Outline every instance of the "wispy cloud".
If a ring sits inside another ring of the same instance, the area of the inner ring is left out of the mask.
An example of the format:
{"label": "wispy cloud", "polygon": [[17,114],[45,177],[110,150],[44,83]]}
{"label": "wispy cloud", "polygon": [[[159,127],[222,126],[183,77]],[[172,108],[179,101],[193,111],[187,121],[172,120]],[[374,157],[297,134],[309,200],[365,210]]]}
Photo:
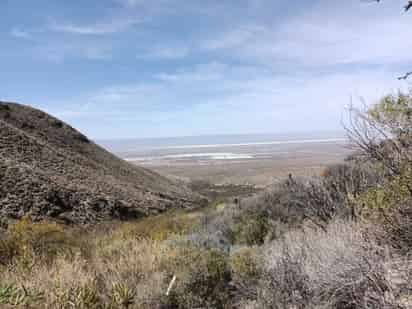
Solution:
{"label": "wispy cloud", "polygon": [[351,96],[355,98],[364,97],[368,102],[372,102],[386,93],[397,89],[399,83],[384,71],[363,70],[358,72],[313,74],[308,73],[281,75],[253,66],[235,66],[222,63],[213,62],[184,68],[175,71],[157,74],[153,80],[134,84],[115,85],[98,90],[92,95],[78,99],[79,102],[87,102],[87,104],[75,107],[73,112],[64,114],[71,122],[93,121],[98,119],[115,123],[124,120],[123,126],[136,126],[136,120],[150,119],[155,131],[166,125],[169,129],[174,128],[173,134],[200,134],[213,134],[225,129],[225,133],[271,131],[282,131],[292,128],[297,131],[322,129],[324,127],[340,129],[340,118]]}
{"label": "wispy cloud", "polygon": [[232,29],[227,31],[222,34],[218,34],[216,38],[206,39],[205,41],[201,42],[200,47],[209,50],[229,49],[238,48],[247,42],[254,40],[257,36],[261,36],[265,31],[265,27],[257,25],[250,25],[246,26],[242,26],[236,29]]}
{"label": "wispy cloud", "polygon": [[412,25],[411,17],[400,15],[399,8],[390,10],[387,5],[363,5],[357,0],[350,0],[343,2],[320,0],[314,6],[306,8],[304,12],[292,16],[279,22],[267,22],[256,20],[248,25],[241,24],[237,27],[228,27],[219,32],[214,33],[214,38],[205,39],[199,44],[202,49],[223,53],[228,56],[244,60],[262,62],[276,66],[305,67],[309,66],[313,68],[338,65],[353,64],[367,65],[372,63],[381,65],[408,62],[412,59],[410,53],[412,46],[408,30]]}
{"label": "wispy cloud", "polygon": [[[106,0],[95,7],[96,0],[90,0],[89,7],[68,3],[47,7],[44,16],[54,16],[54,20],[35,18],[29,12],[24,25],[10,29],[10,20],[4,21],[4,27],[13,38],[26,39],[24,53],[18,40],[9,40],[11,44],[1,49],[0,67],[20,71],[45,69],[46,73],[70,80],[71,88],[67,89],[57,80],[39,78],[39,83],[50,85],[55,91],[53,102],[49,102],[50,110],[94,136],[107,134],[139,136],[143,131],[150,135],[223,133],[317,129],[339,127],[340,116],[351,97],[363,96],[369,102],[404,85],[395,78],[410,68],[412,44],[408,30],[412,25],[411,15],[402,13],[400,8],[404,0],[383,1],[379,4],[357,0],[335,1],[327,0],[305,1],[230,0],[226,1],[136,0]],[[2,83],[11,95],[16,92],[8,80]],[[46,65],[34,58],[46,59],[60,66]],[[79,96],[66,103],[64,98],[72,97],[75,92]],[[107,131],[100,131],[102,123],[107,124]],[[29,91],[26,101],[32,101]],[[81,76],[78,82],[72,76]],[[14,12],[20,12],[16,4]],[[20,79],[13,84],[21,85]]]}
{"label": "wispy cloud", "polygon": [[113,0],[114,2],[119,4],[127,8],[140,8],[144,7],[146,8],[151,7],[151,8],[155,7],[157,8],[170,4],[174,5],[177,3],[172,3],[175,1],[171,0],[156,0],[152,1],[140,0]]}
{"label": "wispy cloud", "polygon": [[50,25],[50,29],[57,32],[61,32],[70,34],[85,35],[102,35],[111,34],[123,31],[143,21],[141,18],[127,18],[123,19],[117,18],[106,22],[86,25],[74,24],[61,24],[54,22]]}
{"label": "wispy cloud", "polygon": [[31,34],[28,31],[22,30],[18,28],[12,28],[11,32],[10,30],[10,35],[16,38],[24,39],[28,39],[31,38]]}
{"label": "wispy cloud", "polygon": [[116,2],[126,7],[131,8],[135,8],[135,7],[144,5],[148,2],[144,0],[114,0],[114,2]]}
{"label": "wispy cloud", "polygon": [[55,63],[63,63],[67,58],[95,60],[107,60],[111,59],[112,55],[112,51],[110,46],[105,45],[98,42],[50,42],[50,43],[39,45],[33,48],[33,52],[36,57],[42,58]]}
{"label": "wispy cloud", "polygon": [[169,60],[174,59],[180,59],[186,57],[190,52],[190,48],[185,46],[156,46],[148,50],[141,52],[139,52],[136,56],[137,59],[152,59],[156,60],[161,59]]}

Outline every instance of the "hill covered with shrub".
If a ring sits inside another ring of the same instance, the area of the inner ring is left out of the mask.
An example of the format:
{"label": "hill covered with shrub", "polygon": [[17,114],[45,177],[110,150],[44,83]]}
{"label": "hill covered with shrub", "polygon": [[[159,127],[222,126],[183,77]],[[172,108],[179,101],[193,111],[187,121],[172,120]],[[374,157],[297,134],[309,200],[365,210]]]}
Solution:
{"label": "hill covered with shrub", "polygon": [[178,183],[161,176],[149,170],[131,165],[108,152],[65,123],[43,112],[30,107],[12,103],[0,102],[0,218],[4,225],[10,219],[18,219],[28,216],[34,220],[50,218],[67,223],[92,223],[109,219],[131,219],[150,214],[155,214],[170,208],[188,208],[198,206],[201,202],[199,196],[195,195],[182,183]]}

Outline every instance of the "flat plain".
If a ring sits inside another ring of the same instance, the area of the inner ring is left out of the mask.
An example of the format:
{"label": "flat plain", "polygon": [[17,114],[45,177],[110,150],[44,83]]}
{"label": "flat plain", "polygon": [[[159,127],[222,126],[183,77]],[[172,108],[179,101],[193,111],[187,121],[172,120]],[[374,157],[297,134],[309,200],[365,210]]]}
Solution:
{"label": "flat plain", "polygon": [[170,177],[175,177],[188,181],[205,181],[219,185],[223,184],[252,185],[260,187],[266,186],[279,179],[284,178],[291,174],[295,176],[309,176],[319,174],[322,169],[328,165],[342,162],[351,151],[346,141],[337,139],[335,140],[273,144],[231,146],[224,145],[212,147],[205,149],[201,147],[188,149],[179,148],[163,150],[158,150],[148,155],[141,154],[137,157],[125,158],[132,163],[147,167]]}

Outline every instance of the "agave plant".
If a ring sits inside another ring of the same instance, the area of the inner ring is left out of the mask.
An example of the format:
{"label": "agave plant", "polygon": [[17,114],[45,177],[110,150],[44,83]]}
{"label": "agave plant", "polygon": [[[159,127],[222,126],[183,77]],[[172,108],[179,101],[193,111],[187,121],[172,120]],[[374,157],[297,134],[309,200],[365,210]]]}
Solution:
{"label": "agave plant", "polygon": [[41,302],[44,298],[43,293],[26,289],[24,286],[20,287],[20,288],[13,284],[6,284],[4,285],[0,285],[0,305],[23,306],[32,306]]}
{"label": "agave plant", "polygon": [[128,308],[132,305],[133,305],[135,301],[134,301],[136,294],[134,290],[129,288],[126,284],[121,283],[117,283],[113,285],[112,292],[112,300],[113,304],[118,306],[121,308]]}

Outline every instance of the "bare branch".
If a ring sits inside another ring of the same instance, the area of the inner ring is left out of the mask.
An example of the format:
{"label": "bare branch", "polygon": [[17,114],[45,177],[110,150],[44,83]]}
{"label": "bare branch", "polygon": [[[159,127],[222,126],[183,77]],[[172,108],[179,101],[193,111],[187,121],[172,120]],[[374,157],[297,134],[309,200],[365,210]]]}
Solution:
{"label": "bare branch", "polygon": [[409,11],[412,7],[412,0],[409,0],[407,4],[404,8],[405,8],[405,11]]}
{"label": "bare branch", "polygon": [[[404,80],[408,79],[409,76],[412,75],[412,70],[411,72],[407,72],[405,75],[398,77],[398,80]],[[410,4],[412,8],[412,0],[411,0]]]}
{"label": "bare branch", "polygon": [[[412,7],[412,0],[408,0],[406,6],[405,4],[404,8],[406,12],[410,10]],[[368,2],[375,2],[379,3],[382,1],[380,0],[371,0]]]}

